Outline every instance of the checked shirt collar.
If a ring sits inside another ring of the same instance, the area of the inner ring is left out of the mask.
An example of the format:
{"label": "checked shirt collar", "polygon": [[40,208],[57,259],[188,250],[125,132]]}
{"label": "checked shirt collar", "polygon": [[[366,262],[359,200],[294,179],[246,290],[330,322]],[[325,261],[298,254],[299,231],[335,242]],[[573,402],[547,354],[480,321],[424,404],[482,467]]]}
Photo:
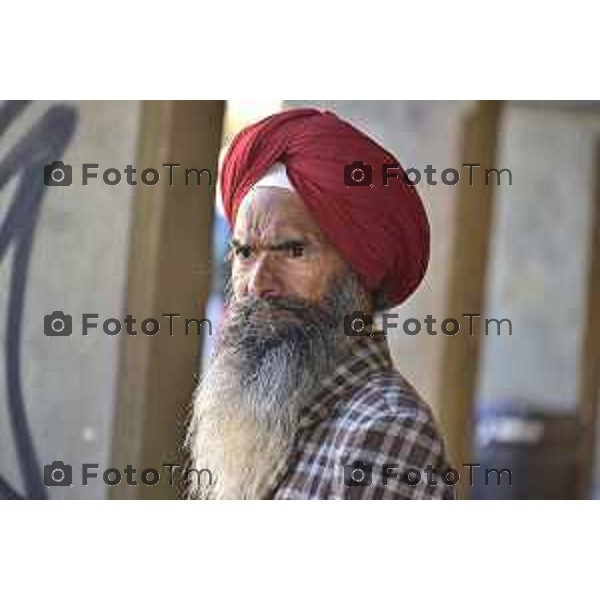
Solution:
{"label": "checked shirt collar", "polygon": [[393,368],[386,337],[382,332],[377,331],[368,336],[358,336],[354,338],[349,350],[345,357],[329,376],[325,378],[320,389],[315,398],[301,413],[299,425],[301,429],[308,428],[327,419],[337,402],[348,398],[349,392],[364,383],[368,376],[376,372],[387,371]]}

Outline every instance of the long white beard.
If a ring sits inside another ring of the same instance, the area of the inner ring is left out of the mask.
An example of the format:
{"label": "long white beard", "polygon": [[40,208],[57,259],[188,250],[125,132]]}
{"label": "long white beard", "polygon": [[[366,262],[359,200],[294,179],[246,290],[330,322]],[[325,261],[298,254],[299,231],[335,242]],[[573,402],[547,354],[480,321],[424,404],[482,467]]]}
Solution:
{"label": "long white beard", "polygon": [[302,409],[310,403],[321,387],[323,378],[331,372],[349,348],[349,341],[342,330],[343,315],[363,305],[365,294],[355,277],[346,277],[342,284],[333,289],[328,301],[320,308],[289,300],[276,301],[254,300],[243,306],[231,306],[230,317],[224,327],[213,356],[194,394],[192,416],[188,432],[187,443],[193,469],[210,469],[213,485],[190,488],[188,496],[195,499],[262,499],[270,497],[281,480],[290,461]]}
{"label": "long white beard", "polygon": [[282,476],[292,450],[299,410],[311,393],[311,386],[305,381],[294,390],[288,389],[291,378],[286,372],[289,362],[281,350],[274,350],[263,361],[253,381],[242,384],[235,357],[226,352],[217,355],[207,370],[194,395],[194,407],[189,439],[192,466],[197,469],[209,469],[213,477],[212,486],[191,490],[191,497],[211,499],[260,499],[268,497]]}

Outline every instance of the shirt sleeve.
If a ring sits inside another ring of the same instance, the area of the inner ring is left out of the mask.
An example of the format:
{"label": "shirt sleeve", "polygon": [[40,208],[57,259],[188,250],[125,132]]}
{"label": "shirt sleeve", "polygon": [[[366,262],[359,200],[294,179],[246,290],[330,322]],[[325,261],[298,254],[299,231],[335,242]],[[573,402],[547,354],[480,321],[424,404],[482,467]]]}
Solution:
{"label": "shirt sleeve", "polygon": [[458,482],[458,471],[452,473],[447,461],[443,442],[430,408],[421,401],[422,405],[398,411],[391,409],[373,411],[362,418],[348,424],[342,437],[341,450],[338,456],[337,498],[345,499],[455,499],[454,485]]}

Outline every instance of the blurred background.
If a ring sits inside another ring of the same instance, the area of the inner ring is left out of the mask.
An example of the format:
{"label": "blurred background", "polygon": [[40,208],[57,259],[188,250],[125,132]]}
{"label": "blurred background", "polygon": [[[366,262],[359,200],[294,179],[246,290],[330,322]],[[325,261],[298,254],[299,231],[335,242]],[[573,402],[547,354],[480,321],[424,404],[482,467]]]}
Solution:
{"label": "blurred background", "polygon": [[[167,326],[154,336],[105,335],[101,322],[131,314],[139,321],[166,313],[213,320],[213,333],[222,312],[228,228],[215,197],[216,180],[186,186],[181,176],[171,186],[163,171],[157,185],[107,185],[100,179],[104,169],[134,166],[138,171],[171,162],[216,173],[219,155],[235,133],[248,124],[285,107],[313,106],[331,109],[373,137],[397,156],[405,169],[435,167],[437,184],[418,183],[432,226],[432,255],[427,277],[417,292],[399,309],[400,319],[436,317],[438,336],[408,335],[399,328],[388,333],[395,364],[435,410],[455,467],[474,462],[484,467],[512,470],[512,486],[485,485],[479,474],[469,486],[467,471],[460,469],[463,498],[600,498],[600,449],[597,442],[600,344],[600,102],[425,101],[234,101],[3,102],[0,110],[0,498],[171,498],[177,491],[163,480],[156,486],[105,485],[101,476],[84,485],[46,487],[43,482],[44,466],[61,460],[79,474],[84,462],[123,470],[128,463],[139,469],[184,461],[179,449],[194,385],[211,345],[212,335],[169,335]],[[57,160],[73,166],[73,185],[47,187],[42,180],[43,166]],[[43,317],[59,310],[73,317],[74,336],[45,336]],[[465,163],[510,170],[511,175],[470,184]],[[98,313],[99,328],[81,336],[81,313]],[[81,163],[98,163],[99,179],[81,185]],[[456,318],[462,327],[456,336],[445,336],[438,325],[446,318]],[[506,327],[484,329],[484,318],[511,319],[512,336]],[[444,186],[439,175],[446,168],[458,169],[460,182]],[[464,313],[480,313],[471,336]]]}

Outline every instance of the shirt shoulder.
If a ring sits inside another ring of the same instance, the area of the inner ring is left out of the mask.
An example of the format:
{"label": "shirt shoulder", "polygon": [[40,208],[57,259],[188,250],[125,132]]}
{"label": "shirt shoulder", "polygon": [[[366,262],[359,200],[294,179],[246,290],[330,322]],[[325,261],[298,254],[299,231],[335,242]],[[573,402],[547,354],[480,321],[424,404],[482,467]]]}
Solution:
{"label": "shirt shoulder", "polygon": [[[343,469],[345,474],[343,480],[338,477],[338,497],[351,499],[448,498],[453,496],[452,489],[445,485],[425,485],[425,472],[430,468],[438,473],[448,467],[443,439],[431,408],[401,374],[393,369],[369,374],[340,407],[335,420],[336,440],[336,460],[339,474]],[[347,476],[352,465],[363,465],[368,472],[368,485],[353,481]],[[402,480],[402,474],[411,469],[419,471],[422,479],[414,487]]]}
{"label": "shirt shoulder", "polygon": [[420,396],[411,384],[397,370],[387,370],[368,374],[361,386],[357,386],[353,392],[340,409],[344,417],[359,425],[374,419],[385,418],[402,418],[427,421],[434,420],[433,412],[430,407]]}

